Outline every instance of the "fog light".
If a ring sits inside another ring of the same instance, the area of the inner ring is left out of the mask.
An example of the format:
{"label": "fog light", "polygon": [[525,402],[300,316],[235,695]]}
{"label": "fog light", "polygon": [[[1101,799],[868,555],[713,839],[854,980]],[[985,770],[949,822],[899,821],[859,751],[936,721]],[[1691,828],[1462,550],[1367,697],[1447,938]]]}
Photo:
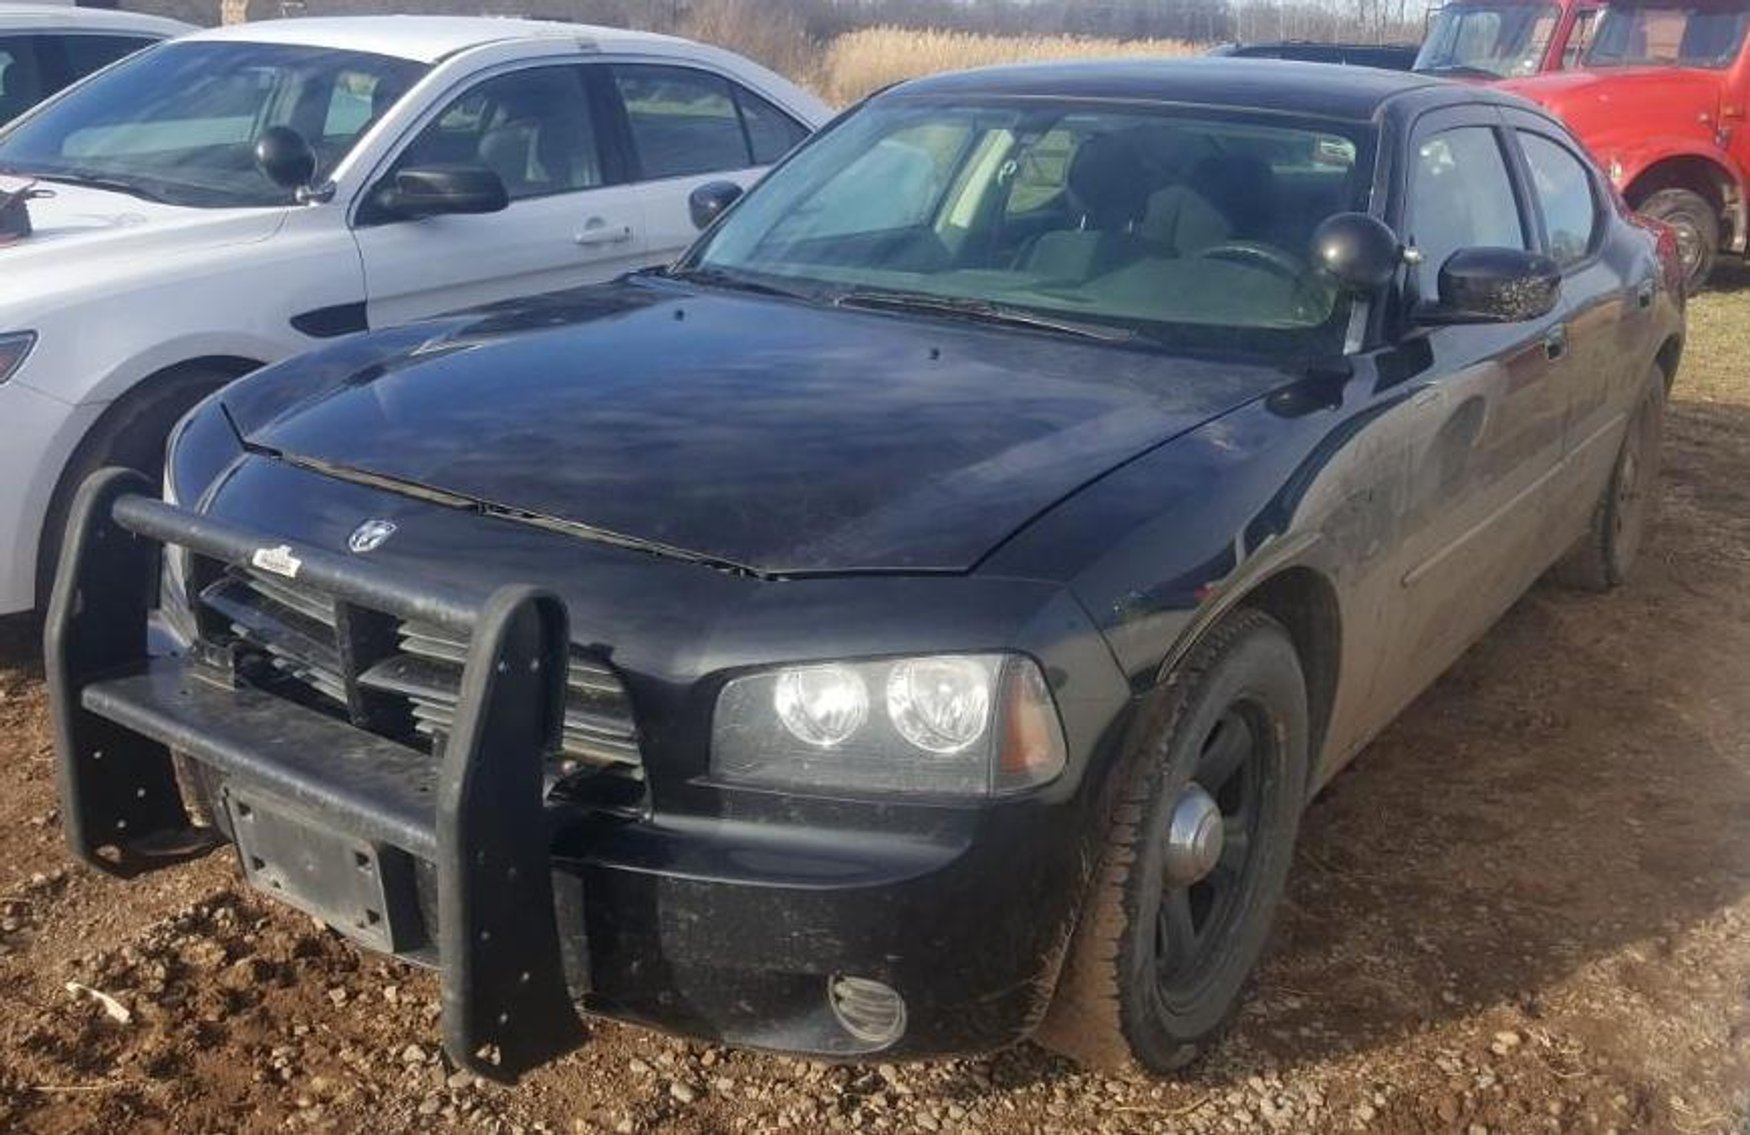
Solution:
{"label": "fog light", "polygon": [[899,1040],[905,1031],[906,1011],[904,1001],[897,991],[884,983],[871,979],[839,975],[829,980],[828,999],[834,1015],[841,1027],[858,1040],[876,1047],[886,1047]]}

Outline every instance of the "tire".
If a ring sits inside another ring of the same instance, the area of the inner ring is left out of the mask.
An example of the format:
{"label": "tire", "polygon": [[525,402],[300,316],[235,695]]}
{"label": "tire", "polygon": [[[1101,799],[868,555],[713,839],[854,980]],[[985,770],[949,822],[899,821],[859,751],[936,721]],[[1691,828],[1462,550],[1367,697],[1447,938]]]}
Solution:
{"label": "tire", "polygon": [[[1132,738],[1104,852],[1038,1040],[1046,1046],[1086,1065],[1117,1071],[1173,1072],[1196,1060],[1223,1031],[1266,944],[1285,885],[1308,782],[1308,715],[1305,682],[1294,646],[1281,624],[1262,612],[1243,609],[1222,620],[1154,693]],[[1168,834],[1172,819],[1200,788],[1220,811],[1229,838],[1213,872],[1186,886],[1183,860],[1175,860]],[[1224,779],[1219,772],[1237,742],[1244,749],[1236,772]]]}
{"label": "tire", "polygon": [[1661,459],[1667,383],[1663,372],[1655,368],[1647,383],[1645,394],[1631,417],[1610,476],[1593,511],[1587,531],[1551,572],[1558,583],[1579,590],[1602,593],[1620,586],[1630,577],[1656,510],[1656,484]]}
{"label": "tire", "polygon": [[1637,212],[1670,225],[1677,232],[1679,252],[1685,275],[1685,293],[1692,294],[1703,287],[1714,267],[1721,239],[1721,223],[1715,208],[1700,194],[1687,189],[1671,188],[1657,191],[1642,201]]}
{"label": "tire", "polygon": [[87,477],[107,465],[139,469],[155,482],[162,476],[165,446],[170,431],[179,419],[201,399],[246,372],[212,367],[188,367],[164,372],[143,381],[110,406],[79,445],[60,477],[44,518],[37,556],[36,605],[39,611],[46,609],[55,576],[66,526],[76,492]]}

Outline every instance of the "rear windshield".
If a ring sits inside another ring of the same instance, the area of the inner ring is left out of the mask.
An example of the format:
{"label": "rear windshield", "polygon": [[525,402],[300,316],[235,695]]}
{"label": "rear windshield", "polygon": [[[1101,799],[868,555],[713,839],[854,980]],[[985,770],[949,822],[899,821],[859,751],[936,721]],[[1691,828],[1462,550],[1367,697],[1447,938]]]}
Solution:
{"label": "rear windshield", "polygon": [[1750,9],[1720,4],[1657,6],[1613,4],[1606,10],[1585,59],[1585,66],[1601,67],[1646,65],[1717,69],[1727,67],[1736,58],[1750,22]]}

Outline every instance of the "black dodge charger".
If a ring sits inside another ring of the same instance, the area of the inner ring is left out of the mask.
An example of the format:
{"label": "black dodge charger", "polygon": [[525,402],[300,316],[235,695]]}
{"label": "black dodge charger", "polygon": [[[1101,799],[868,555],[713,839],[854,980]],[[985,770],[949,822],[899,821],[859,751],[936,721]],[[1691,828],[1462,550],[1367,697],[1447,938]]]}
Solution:
{"label": "black dodge charger", "polygon": [[[841,117],[740,201],[714,183],[693,195],[706,234],[679,263],[618,282],[354,338],[240,381],[192,412],[174,435],[162,497],[132,473],[99,473],[81,494],[47,630],[67,833],[78,855],[124,877],[231,842],[249,882],[371,947],[439,968],[450,1053],[481,1071],[509,1077],[581,1041],[580,1013],[606,1014],[697,1037],[846,1059],[990,1050],[1030,1035],[1086,1060],[1173,1070],[1213,1040],[1264,947],[1308,798],[1545,572],[1596,590],[1622,582],[1644,537],[1665,399],[1683,344],[1679,275],[1670,234],[1634,219],[1564,127],[1524,101],[1419,77],[1276,62],[1196,60],[1028,66],[946,76],[900,85]],[[429,214],[479,208],[481,170],[421,187]],[[176,630],[177,651],[147,651],[148,623]]]}

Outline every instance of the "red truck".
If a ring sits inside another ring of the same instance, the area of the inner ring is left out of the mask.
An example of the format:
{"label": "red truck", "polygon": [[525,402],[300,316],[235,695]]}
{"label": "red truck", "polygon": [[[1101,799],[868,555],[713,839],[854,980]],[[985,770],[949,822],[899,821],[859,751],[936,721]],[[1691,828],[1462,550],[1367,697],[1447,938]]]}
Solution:
{"label": "red truck", "polygon": [[1569,69],[1579,64],[1605,0],[1455,0],[1432,13],[1425,38],[1412,70],[1455,78],[1491,81]]}
{"label": "red truck", "polygon": [[1750,22],[1750,0],[1614,0],[1604,12],[1581,59],[1583,70],[1511,80],[1502,86],[1537,101],[1564,119],[1590,150],[1633,209],[1669,224],[1675,230],[1686,276],[1692,289],[1705,281],[1720,253],[1743,255],[1747,253],[1746,171],[1750,169],[1750,131],[1744,118],[1750,102],[1750,54],[1742,49]]}

